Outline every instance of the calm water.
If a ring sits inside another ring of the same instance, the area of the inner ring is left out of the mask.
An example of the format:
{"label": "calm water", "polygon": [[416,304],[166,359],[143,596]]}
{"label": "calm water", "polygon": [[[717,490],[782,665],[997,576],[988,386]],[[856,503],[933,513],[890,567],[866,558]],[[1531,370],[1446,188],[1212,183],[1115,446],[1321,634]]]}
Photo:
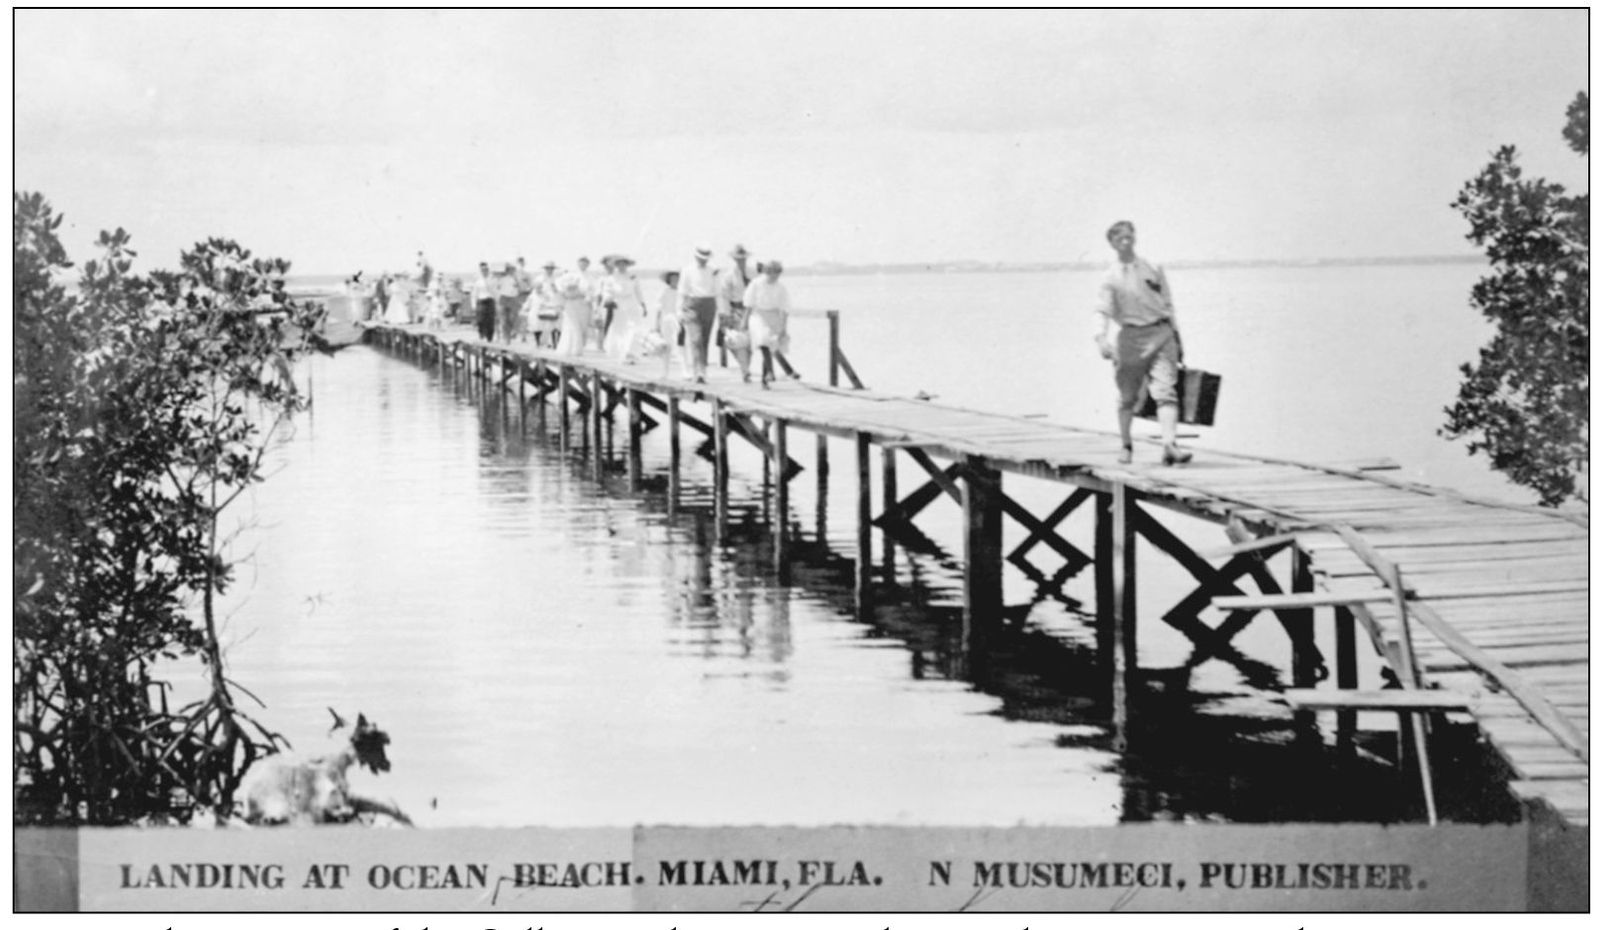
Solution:
{"label": "calm water", "polygon": [[[941,501],[918,523],[937,551],[895,549],[873,622],[856,622],[849,593],[856,491],[849,444],[832,442],[827,490],[815,494],[811,437],[794,433],[791,451],[810,468],[791,485],[796,568],[788,585],[772,580],[761,459],[749,446],[734,451],[735,502],[724,544],[715,543],[706,463],[686,453],[678,509],[667,512],[665,428],[649,434],[645,487],[629,491],[618,435],[611,469],[597,482],[580,447],[562,454],[553,415],[546,434],[433,369],[360,345],[310,365],[315,406],[274,453],[273,475],[250,499],[226,631],[231,672],[268,705],[258,715],[306,754],[326,750],[327,707],[364,712],[392,734],[392,772],[360,778],[361,790],[394,799],[423,825],[830,824],[1103,824],[1125,819],[1396,819],[1413,793],[1373,766],[1338,772],[1328,755],[1296,748],[1286,711],[1255,687],[1287,680],[1288,643],[1268,615],[1235,640],[1244,659],[1179,669],[1188,652],[1180,635],[1147,618],[1139,636],[1149,680],[1130,754],[1117,756],[1093,697],[1108,685],[1089,672],[1091,582],[1084,576],[1044,599],[1026,577],[1006,568],[1006,594],[1026,623],[983,656],[960,646],[957,509]],[[1225,374],[1219,422],[1197,444],[1312,459],[1398,458],[1407,477],[1523,500],[1434,431],[1485,331],[1464,302],[1477,266],[1183,271],[1174,274],[1190,362]],[[944,402],[1108,428],[1113,404],[1107,369],[1090,346],[1092,274],[805,277],[790,281],[798,306],[841,308],[844,348],[868,385],[899,392],[927,390]],[[1185,573],[1139,548],[1148,579],[1139,607],[1156,617],[1192,587]],[[804,318],[793,325],[797,360],[810,377],[823,377],[825,324]],[[1452,813],[1489,817],[1488,792],[1450,783]],[[1060,502],[1059,489],[1010,480],[1010,492],[1040,513]],[[1226,542],[1214,525],[1170,524],[1199,547]],[[1063,526],[1085,548],[1092,525],[1084,511]],[[921,480],[917,466],[902,465],[903,494]]]}

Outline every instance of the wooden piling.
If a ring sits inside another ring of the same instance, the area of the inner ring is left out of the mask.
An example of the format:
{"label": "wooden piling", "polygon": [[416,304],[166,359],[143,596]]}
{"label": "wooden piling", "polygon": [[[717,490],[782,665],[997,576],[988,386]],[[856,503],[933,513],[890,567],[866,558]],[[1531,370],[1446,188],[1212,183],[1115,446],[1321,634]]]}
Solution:
{"label": "wooden piling", "polygon": [[[1334,610],[1335,642],[1335,678],[1337,686],[1343,690],[1355,689],[1358,685],[1358,670],[1356,620],[1350,607],[1340,606]],[[1357,722],[1357,712],[1353,709],[1342,709],[1337,712],[1336,745],[1340,752],[1354,759]]]}
{"label": "wooden piling", "polygon": [[563,363],[556,366],[558,380],[557,401],[559,407],[560,417],[561,447],[563,452],[569,450],[571,446],[571,407],[568,388],[570,379],[569,367]]}
{"label": "wooden piling", "polygon": [[[1317,683],[1319,669],[1316,668],[1315,609],[1299,609],[1293,614],[1289,626],[1289,633],[1291,641],[1291,679],[1297,688],[1311,688]],[[1304,552],[1294,548],[1291,552],[1291,592],[1297,594],[1314,591],[1314,583],[1308,560]]]}
{"label": "wooden piling", "polygon": [[966,643],[978,640],[998,625],[1002,617],[1002,543],[1001,472],[988,466],[976,456],[966,459],[960,502],[963,510],[964,592],[964,630]]}
{"label": "wooden piling", "polygon": [[873,613],[872,592],[872,539],[871,471],[870,466],[871,437],[867,433],[858,432],[856,436],[856,466],[858,485],[856,522],[857,543],[855,573],[855,605],[858,618],[865,621],[871,618]]}
{"label": "wooden piling", "polygon": [[[755,443],[760,446],[763,454],[762,463],[762,482],[765,512],[770,508],[771,494],[774,481],[774,456],[766,441],[767,428],[765,423],[758,428],[754,428],[751,432],[759,432],[763,442]],[[736,420],[730,421],[737,425],[741,423],[749,424],[749,420]],[[743,439],[748,436],[747,432],[742,426],[740,434]]]}
{"label": "wooden piling", "polygon": [[603,461],[603,420],[601,374],[597,369],[591,369],[589,380],[589,417],[586,425],[591,456],[590,457],[593,476],[597,481],[602,477]]}
{"label": "wooden piling", "polygon": [[519,419],[524,427],[527,415],[526,393],[529,364],[524,356],[517,361],[517,369],[515,376],[517,383],[517,395],[519,415]]}
{"label": "wooden piling", "polygon": [[628,429],[628,466],[630,490],[638,492],[642,477],[641,438],[641,428],[640,424],[641,412],[640,392],[629,387],[626,391],[629,424]]}
{"label": "wooden piling", "polygon": [[711,401],[713,449],[715,526],[717,540],[722,541],[725,536],[728,518],[728,481],[729,477],[728,444],[728,426],[725,408],[721,400],[713,396]]}
{"label": "wooden piling", "polygon": [[[828,521],[829,477],[826,463],[816,471],[815,492],[814,521],[815,543],[820,546],[828,545]],[[827,458],[826,444],[827,440],[821,433],[816,438],[822,460]]]}
{"label": "wooden piling", "polygon": [[681,427],[680,400],[675,394],[667,399],[667,420],[669,428],[670,461],[667,485],[667,506],[669,515],[676,513],[680,494],[681,442]]}
{"label": "wooden piling", "polygon": [[1131,488],[1123,481],[1111,481],[1109,495],[1100,505],[1098,525],[1108,538],[1100,541],[1096,575],[1100,650],[1103,663],[1111,677],[1110,703],[1116,751],[1125,751],[1129,705],[1129,690],[1136,666],[1136,536],[1131,517],[1134,505]]}
{"label": "wooden piling", "polygon": [[[882,486],[882,513],[890,514],[894,511],[898,499],[896,450],[882,446],[881,452]],[[882,529],[882,562],[884,579],[889,584],[895,581],[895,540],[891,529],[888,525]]]}
{"label": "wooden piling", "polygon": [[828,321],[829,337],[828,383],[833,387],[839,385],[840,358],[839,341],[839,311],[832,310],[825,312]]}
{"label": "wooden piling", "polygon": [[1114,627],[1116,580],[1114,573],[1114,500],[1108,493],[1095,497],[1093,549],[1095,556],[1093,576],[1094,582],[1095,653],[1100,668],[1109,680],[1114,678]]}
{"label": "wooden piling", "polygon": [[535,376],[534,402],[536,409],[538,429],[541,434],[545,434],[547,430],[547,407],[545,386],[547,382],[547,364],[544,359],[540,358],[535,360],[534,368]]}
{"label": "wooden piling", "polygon": [[789,505],[789,482],[785,479],[787,460],[787,421],[780,417],[774,421],[774,450],[776,461],[775,473],[777,477],[773,494],[774,566],[776,575],[781,578],[788,577]]}

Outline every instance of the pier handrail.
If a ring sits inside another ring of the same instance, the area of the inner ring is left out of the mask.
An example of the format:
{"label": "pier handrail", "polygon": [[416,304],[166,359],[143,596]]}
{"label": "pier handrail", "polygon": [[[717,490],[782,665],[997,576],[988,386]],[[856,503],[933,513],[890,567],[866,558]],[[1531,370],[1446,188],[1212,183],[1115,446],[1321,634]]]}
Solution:
{"label": "pier handrail", "polygon": [[1221,450],[1195,444],[1196,451],[1245,460],[1295,467],[1369,482],[1422,495],[1558,519],[1589,530],[1589,514],[1499,500],[1466,493],[1461,491],[1397,479],[1368,470],[1347,468],[1322,463],[1306,462],[1269,455]]}
{"label": "pier handrail", "polygon": [[790,310],[790,316],[804,318],[823,318],[828,320],[829,328],[829,355],[828,384],[833,387],[839,386],[839,374],[844,371],[854,389],[865,390],[865,386],[851,365],[840,345],[840,309],[828,309],[802,308]]}
{"label": "pier handrail", "polygon": [[[1419,601],[1415,592],[1407,592],[1397,609],[1409,610],[1428,629],[1455,653],[1494,681],[1513,698],[1566,749],[1589,764],[1589,743],[1576,726],[1552,703],[1527,681],[1463,636],[1426,604]],[[1387,560],[1359,533],[1347,526],[1335,525],[1333,529],[1376,575],[1399,591],[1399,566]],[[1403,651],[1410,656],[1412,651],[1410,632],[1403,629]]]}

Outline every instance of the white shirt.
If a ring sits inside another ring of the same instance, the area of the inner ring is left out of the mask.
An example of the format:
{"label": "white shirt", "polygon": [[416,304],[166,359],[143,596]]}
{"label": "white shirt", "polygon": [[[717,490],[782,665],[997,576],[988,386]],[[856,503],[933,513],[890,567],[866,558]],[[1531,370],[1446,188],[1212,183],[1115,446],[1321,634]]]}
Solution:
{"label": "white shirt", "polygon": [[743,276],[739,268],[732,266],[723,271],[719,276],[719,288],[722,296],[727,304],[731,306],[738,306],[744,303],[749,303],[746,299],[747,289],[751,280]]}
{"label": "white shirt", "polygon": [[614,301],[619,305],[619,309],[630,309],[643,306],[643,300],[639,286],[638,279],[626,273],[612,275],[604,279],[601,285],[601,299]]}
{"label": "white shirt", "polygon": [[1135,255],[1133,262],[1114,262],[1105,272],[1101,280],[1095,313],[1124,326],[1143,326],[1174,318],[1174,309],[1169,286],[1164,270]]}
{"label": "white shirt", "polygon": [[751,311],[776,311],[787,314],[790,310],[790,300],[788,291],[782,282],[771,282],[765,277],[759,277],[748,286],[744,295],[744,303]]}
{"label": "white shirt", "polygon": [[603,280],[605,276],[603,271],[594,265],[585,271],[580,269],[577,274],[587,298],[592,301],[598,298]]}
{"label": "white shirt", "polygon": [[534,294],[538,295],[541,304],[546,307],[559,307],[561,300],[558,283],[554,278],[546,276],[535,283]]}
{"label": "white shirt", "polygon": [[588,284],[581,272],[575,271],[568,271],[559,277],[555,283],[562,301],[585,301],[589,299]]}
{"label": "white shirt", "polygon": [[680,297],[717,297],[717,271],[709,262],[704,265],[692,261],[680,274],[678,293]]}

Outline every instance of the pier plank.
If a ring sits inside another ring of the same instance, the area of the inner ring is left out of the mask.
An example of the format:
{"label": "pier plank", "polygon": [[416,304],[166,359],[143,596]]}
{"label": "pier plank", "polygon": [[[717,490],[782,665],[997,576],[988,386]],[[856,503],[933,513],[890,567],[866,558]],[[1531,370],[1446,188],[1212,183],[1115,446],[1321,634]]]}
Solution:
{"label": "pier plank", "polygon": [[[1589,643],[1589,632],[1585,627],[1571,624],[1549,627],[1509,627],[1475,628],[1453,624],[1454,628],[1459,630],[1469,641],[1481,646],[1507,648],[1513,646],[1520,646],[1565,643]],[[1432,646],[1440,642],[1434,635],[1423,631],[1414,631],[1414,643],[1421,648],[1426,642]]]}
{"label": "pier plank", "polygon": [[[1527,669],[1532,666],[1551,665],[1576,661],[1589,661],[1590,643],[1547,643],[1541,644],[1496,645],[1484,646],[1486,653],[1513,668]],[[1457,668],[1471,667],[1471,662],[1447,650],[1437,650],[1432,647],[1427,650],[1419,650],[1420,659],[1426,667],[1432,670],[1444,666]]]}
{"label": "pier plank", "polygon": [[[1404,570],[1404,577],[1409,584],[1425,590],[1440,588],[1454,588],[1466,584],[1481,584],[1493,588],[1509,584],[1531,585],[1589,580],[1589,568],[1582,564],[1548,561],[1521,561],[1517,563],[1503,563],[1487,568],[1485,563],[1466,565],[1421,566],[1415,569]],[[1370,573],[1360,568],[1321,573],[1340,580],[1363,576]]]}

